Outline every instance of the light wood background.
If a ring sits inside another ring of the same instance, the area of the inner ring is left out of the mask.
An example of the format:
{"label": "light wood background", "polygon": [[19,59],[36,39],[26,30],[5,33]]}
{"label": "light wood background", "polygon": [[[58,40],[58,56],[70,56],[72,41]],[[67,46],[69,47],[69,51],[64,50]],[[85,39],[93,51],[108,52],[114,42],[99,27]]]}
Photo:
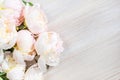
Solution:
{"label": "light wood background", "polygon": [[[48,18],[49,23],[48,24],[49,31],[54,31],[59,32],[64,42],[64,47],[65,49],[61,57],[61,62],[59,66],[50,69],[45,75],[45,80],[120,80],[120,0],[39,0],[41,5],[41,6],[45,12]],[[38,1],[33,0],[36,2]]]}

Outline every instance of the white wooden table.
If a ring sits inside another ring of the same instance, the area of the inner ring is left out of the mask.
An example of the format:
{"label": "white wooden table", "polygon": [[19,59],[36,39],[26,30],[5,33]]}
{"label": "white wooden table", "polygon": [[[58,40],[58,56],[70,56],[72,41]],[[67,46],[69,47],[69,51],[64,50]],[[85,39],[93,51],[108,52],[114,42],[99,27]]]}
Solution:
{"label": "white wooden table", "polygon": [[64,41],[64,47],[65,49],[61,57],[61,61],[60,65],[51,69],[47,72],[45,76],[45,80],[120,80],[120,0],[40,0],[41,7],[43,8],[48,18],[49,22],[48,26],[49,30],[50,31],[54,31],[59,32]]}

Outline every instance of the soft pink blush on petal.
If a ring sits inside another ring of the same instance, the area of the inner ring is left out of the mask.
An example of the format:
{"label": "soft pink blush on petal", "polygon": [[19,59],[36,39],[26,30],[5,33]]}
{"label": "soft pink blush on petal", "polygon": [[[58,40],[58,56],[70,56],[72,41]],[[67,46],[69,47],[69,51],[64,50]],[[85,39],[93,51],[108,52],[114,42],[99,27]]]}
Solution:
{"label": "soft pink blush on petal", "polygon": [[22,23],[24,19],[23,14],[23,10],[24,8],[21,1],[19,0],[14,0],[8,1],[10,0],[5,0],[4,2],[4,6],[7,8],[13,9],[14,11],[13,18],[15,22],[16,26],[18,26]]}

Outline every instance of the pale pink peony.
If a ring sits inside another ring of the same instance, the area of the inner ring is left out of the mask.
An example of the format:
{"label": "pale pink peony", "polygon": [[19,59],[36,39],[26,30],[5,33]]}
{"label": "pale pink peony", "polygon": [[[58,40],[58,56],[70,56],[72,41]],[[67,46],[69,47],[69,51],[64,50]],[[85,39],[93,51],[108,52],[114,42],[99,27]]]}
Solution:
{"label": "pale pink peony", "polygon": [[35,40],[31,33],[27,30],[22,30],[18,32],[17,42],[17,46],[18,50],[19,50],[25,53],[29,53],[33,51],[34,49],[34,44]]}
{"label": "pale pink peony", "polygon": [[3,15],[7,18],[12,19],[10,20],[14,20],[16,26],[18,26],[22,23],[24,19],[23,14],[23,10],[24,8],[21,1],[19,0],[12,0],[10,1],[8,0],[4,0],[1,2],[3,9],[1,10],[1,14],[3,11]]}
{"label": "pale pink peony", "polygon": [[35,44],[35,48],[37,52],[37,54],[41,56],[42,60],[44,59],[46,63],[47,64],[51,66],[56,66],[59,62],[59,58],[60,54],[63,50],[62,43],[63,43],[58,34],[54,32],[45,32],[40,34],[38,39],[37,40]]}
{"label": "pale pink peony", "polygon": [[3,49],[7,49],[11,48],[15,45],[17,38],[17,32],[15,27],[14,22],[11,21],[11,20],[4,18],[0,18],[0,48]]}
{"label": "pale pink peony", "polygon": [[10,56],[8,56],[10,55],[6,56],[5,60],[3,61],[2,66],[1,66],[3,71],[7,73],[6,77],[7,76],[8,79],[9,77],[9,80],[23,80],[24,76],[25,70],[26,65],[21,64],[17,64],[15,60]]}
{"label": "pale pink peony", "polygon": [[34,46],[35,40],[31,33],[27,30],[22,30],[18,32],[17,44],[15,49],[13,53],[13,56],[16,61],[21,64],[24,64],[24,60],[30,61],[33,60],[36,54],[34,50]]}
{"label": "pale pink peony", "polygon": [[34,6],[28,6],[30,5],[25,6],[24,14],[25,20],[25,22],[29,30],[34,34],[38,34],[42,32],[46,31],[47,26],[46,25],[47,21],[45,16],[42,10],[41,10],[39,5],[35,5],[34,3]]}

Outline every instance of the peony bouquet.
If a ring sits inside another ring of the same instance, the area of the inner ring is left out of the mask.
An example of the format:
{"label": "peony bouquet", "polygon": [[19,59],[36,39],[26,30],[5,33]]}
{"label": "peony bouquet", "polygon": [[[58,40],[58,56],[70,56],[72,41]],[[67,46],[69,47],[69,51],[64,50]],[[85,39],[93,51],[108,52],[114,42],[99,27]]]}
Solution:
{"label": "peony bouquet", "polygon": [[63,48],[62,46],[63,42],[57,33],[50,31],[52,32],[48,32],[47,29],[47,21],[46,17],[44,13],[41,9],[39,4],[35,3],[34,4],[28,1],[28,2],[24,0],[0,0],[0,80],[43,80],[43,75],[46,71],[49,66],[57,66],[59,62],[60,57],[60,53],[63,52]]}

